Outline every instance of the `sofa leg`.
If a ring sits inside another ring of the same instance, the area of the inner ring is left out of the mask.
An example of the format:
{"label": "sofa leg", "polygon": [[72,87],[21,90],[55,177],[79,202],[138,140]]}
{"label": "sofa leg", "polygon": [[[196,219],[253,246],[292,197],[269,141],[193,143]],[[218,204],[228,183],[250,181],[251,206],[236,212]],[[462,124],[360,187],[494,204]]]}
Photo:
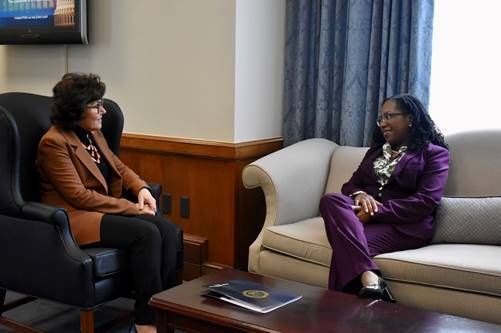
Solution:
{"label": "sofa leg", "polygon": [[93,310],[80,310],[80,329],[81,333],[94,333],[94,315]]}

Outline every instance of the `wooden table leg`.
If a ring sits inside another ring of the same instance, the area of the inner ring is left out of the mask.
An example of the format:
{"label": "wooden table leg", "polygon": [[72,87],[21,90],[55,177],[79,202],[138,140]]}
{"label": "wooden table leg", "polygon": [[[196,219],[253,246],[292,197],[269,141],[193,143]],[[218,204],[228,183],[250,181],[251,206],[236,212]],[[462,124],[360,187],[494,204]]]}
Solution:
{"label": "wooden table leg", "polygon": [[173,328],[169,327],[169,321],[170,315],[168,312],[164,311],[156,311],[156,320],[157,332],[160,333],[174,333],[175,331]]}

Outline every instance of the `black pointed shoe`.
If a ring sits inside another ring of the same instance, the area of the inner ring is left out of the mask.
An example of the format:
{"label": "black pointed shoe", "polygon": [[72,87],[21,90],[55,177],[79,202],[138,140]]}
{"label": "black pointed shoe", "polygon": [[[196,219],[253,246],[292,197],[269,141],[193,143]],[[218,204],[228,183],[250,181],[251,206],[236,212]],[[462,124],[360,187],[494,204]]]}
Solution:
{"label": "black pointed shoe", "polygon": [[390,291],[390,290],[387,285],[384,289],[383,296],[383,301],[392,303],[396,303],[396,299],[395,299]]}
{"label": "black pointed shoe", "polygon": [[138,332],[135,325],[135,320],[132,320],[131,324],[129,328],[129,333],[138,333]]}
{"label": "black pointed shoe", "polygon": [[361,288],[358,294],[359,296],[364,298],[379,299],[388,302],[396,303],[396,302],[387,286],[386,281],[379,276],[377,283],[366,286]]}

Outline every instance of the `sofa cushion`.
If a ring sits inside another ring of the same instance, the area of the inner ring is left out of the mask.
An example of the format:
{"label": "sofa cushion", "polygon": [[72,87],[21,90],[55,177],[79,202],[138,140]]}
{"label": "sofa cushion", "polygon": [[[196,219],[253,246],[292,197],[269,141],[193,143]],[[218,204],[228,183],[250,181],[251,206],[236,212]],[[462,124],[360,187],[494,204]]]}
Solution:
{"label": "sofa cushion", "polygon": [[432,243],[465,243],[472,244],[501,245],[501,197],[465,198],[443,197],[439,205],[435,218],[435,228]]}
{"label": "sofa cushion", "polygon": [[435,244],[416,249],[383,254],[376,256],[375,260],[381,270],[383,277],[391,281],[397,281],[449,289],[492,295],[501,296],[501,267],[499,258],[501,257],[501,246],[458,244]]}
{"label": "sofa cushion", "polygon": [[339,146],[333,153],[331,158],[329,175],[326,186],[325,193],[335,192],[339,193],[343,184],[347,182],[351,177],[353,173],[358,167],[368,149],[367,147],[361,147]]}
{"label": "sofa cushion", "polygon": [[327,238],[325,231],[324,223],[322,217],[317,217],[302,221],[285,225],[278,225],[269,227],[264,230],[262,244],[265,248],[307,261],[325,266],[329,268],[332,254],[332,250]]}
{"label": "sofa cushion", "polygon": [[500,195],[501,183],[501,141],[501,130],[497,129],[495,130],[481,130],[455,133],[446,136],[446,141],[449,146],[450,162],[447,185],[444,194],[450,196],[474,197],[483,196],[495,196]]}

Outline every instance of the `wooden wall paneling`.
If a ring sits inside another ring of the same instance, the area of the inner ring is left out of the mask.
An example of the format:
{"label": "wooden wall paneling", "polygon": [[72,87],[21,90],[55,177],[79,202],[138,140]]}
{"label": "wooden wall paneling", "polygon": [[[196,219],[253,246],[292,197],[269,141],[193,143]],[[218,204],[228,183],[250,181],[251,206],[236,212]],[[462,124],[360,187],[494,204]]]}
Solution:
{"label": "wooden wall paneling", "polygon": [[[134,168],[139,175],[148,181],[161,183],[164,191],[171,194],[172,206],[171,214],[165,216],[183,229],[185,233],[204,237],[208,239],[208,254],[212,260],[228,265],[234,265],[234,255],[233,251],[234,243],[233,235],[234,231],[233,218],[234,214],[233,199],[234,201],[233,172],[231,162],[176,156],[149,154],[147,157],[145,153],[125,150],[122,153],[122,158],[127,165],[133,161],[140,164]],[[188,197],[190,202],[190,211],[189,218],[181,218],[180,201],[181,197]]]}
{"label": "wooden wall paneling", "polygon": [[[246,190],[242,184],[241,173],[244,166],[257,158],[280,148],[282,144],[281,138],[247,143],[231,144],[169,138],[164,138],[125,134],[122,139],[121,159],[147,181],[162,184],[164,192],[171,193],[171,214],[165,216],[182,228],[186,234],[190,234],[206,238],[208,242],[207,253],[208,259],[213,266],[219,263],[222,267],[227,266],[245,269],[247,264],[248,247],[258,234],[264,220],[264,200],[260,190]],[[190,200],[190,218],[182,218],[180,212],[180,199],[183,195]]]}

